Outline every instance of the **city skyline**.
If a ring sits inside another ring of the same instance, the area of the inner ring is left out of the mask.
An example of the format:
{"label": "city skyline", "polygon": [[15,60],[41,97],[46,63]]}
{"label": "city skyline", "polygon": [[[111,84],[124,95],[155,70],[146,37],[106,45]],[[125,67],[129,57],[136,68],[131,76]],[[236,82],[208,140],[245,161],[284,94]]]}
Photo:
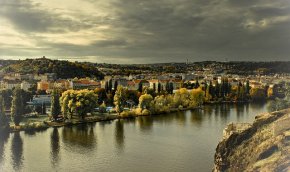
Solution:
{"label": "city skyline", "polygon": [[221,0],[193,1],[185,0],[181,2],[170,0],[163,0],[156,2],[152,0],[146,1],[122,0],[100,0],[96,2],[89,0],[82,1],[78,0],[64,0],[60,2],[56,0],[47,1],[35,0],[0,0],[0,20],[1,24],[0,31],[0,58],[18,59],[46,57],[54,59],[85,61],[101,63],[119,63],[123,64],[136,63],[186,62],[187,58],[190,62],[210,60],[223,61],[227,60],[232,61],[283,61],[288,60],[290,51],[288,47],[290,40],[290,0],[284,1],[280,0],[273,2],[269,0],[263,1],[254,1]]}

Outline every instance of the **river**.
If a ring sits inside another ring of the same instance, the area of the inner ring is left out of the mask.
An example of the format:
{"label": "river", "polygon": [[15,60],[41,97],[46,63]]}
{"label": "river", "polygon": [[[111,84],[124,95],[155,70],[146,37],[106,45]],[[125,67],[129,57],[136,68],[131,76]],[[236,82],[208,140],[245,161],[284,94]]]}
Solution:
{"label": "river", "polygon": [[148,117],[139,117],[135,119],[117,120],[109,122],[103,122],[69,127],[51,128],[41,132],[0,133],[0,172],[21,171],[33,172],[46,171],[127,171],[131,172],[150,171],[162,172],[175,171],[190,172],[194,171],[201,172],[212,171],[215,149],[219,141],[222,137],[222,131],[229,122],[253,122],[255,115],[266,112],[266,104],[257,104],[251,103],[247,104],[232,105],[228,104],[218,105],[206,105],[203,110],[191,110],[163,115]]}

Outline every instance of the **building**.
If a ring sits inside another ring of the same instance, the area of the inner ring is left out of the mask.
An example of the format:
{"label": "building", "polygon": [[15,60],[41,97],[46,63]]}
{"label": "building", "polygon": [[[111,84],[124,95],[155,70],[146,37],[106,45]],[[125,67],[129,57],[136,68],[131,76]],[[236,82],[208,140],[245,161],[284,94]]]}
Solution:
{"label": "building", "polygon": [[21,81],[19,80],[4,80],[0,82],[0,88],[3,89],[9,89],[18,88],[16,87],[21,88]]}
{"label": "building", "polygon": [[92,90],[97,88],[101,88],[101,83],[93,80],[85,79],[80,79],[78,80],[74,80],[70,81],[70,88],[76,90],[84,89],[88,89]]}

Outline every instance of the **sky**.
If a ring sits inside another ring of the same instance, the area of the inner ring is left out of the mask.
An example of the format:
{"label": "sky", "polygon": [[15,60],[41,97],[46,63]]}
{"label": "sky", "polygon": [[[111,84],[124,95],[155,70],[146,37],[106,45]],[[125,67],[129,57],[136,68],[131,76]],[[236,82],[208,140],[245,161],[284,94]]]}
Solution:
{"label": "sky", "polygon": [[225,61],[258,61],[289,60],[290,50],[290,0],[44,0],[0,0],[0,59],[17,59],[46,57],[54,59],[62,59],[76,61],[86,61],[102,63],[119,63],[123,64],[138,63],[185,62],[187,58],[190,62],[210,60]]}

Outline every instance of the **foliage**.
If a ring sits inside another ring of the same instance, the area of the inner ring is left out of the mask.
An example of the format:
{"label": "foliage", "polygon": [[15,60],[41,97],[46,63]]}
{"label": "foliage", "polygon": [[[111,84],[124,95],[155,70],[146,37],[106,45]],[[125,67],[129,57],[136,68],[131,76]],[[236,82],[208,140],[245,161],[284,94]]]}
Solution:
{"label": "foliage", "polygon": [[106,90],[103,88],[97,88],[93,91],[98,95],[98,104],[102,104],[102,103],[107,101],[107,97]]}
{"label": "foliage", "polygon": [[144,109],[150,109],[152,105],[152,103],[153,97],[149,94],[143,94],[145,95],[141,95],[139,99],[139,105],[138,105],[140,109],[141,107],[142,111]]}
{"label": "foliage", "polygon": [[180,89],[174,94],[174,98],[173,99],[175,107],[179,107],[181,105],[183,107],[188,107],[190,101],[189,97],[189,93],[186,88],[182,88]]}
{"label": "foliage", "polygon": [[98,105],[98,98],[97,94],[93,93],[95,92],[90,90],[84,89],[86,90],[71,90],[65,91],[62,95],[60,99],[61,108],[62,112],[65,116],[65,117],[70,118],[74,113],[78,115],[82,118],[84,118],[86,114],[93,111]]}
{"label": "foliage", "polygon": [[5,90],[1,90],[1,95],[3,98],[5,109],[9,109],[11,108],[12,96],[12,90],[8,89],[3,89]]}
{"label": "foliage", "polygon": [[188,106],[192,107],[201,106],[203,104],[204,100],[205,96],[204,98],[204,93],[202,89],[200,87],[196,89],[193,89],[190,93],[190,105]]}
{"label": "foliage", "polygon": [[287,100],[276,98],[275,100],[271,100],[270,103],[269,103],[267,108],[269,112],[278,111],[284,109],[289,108],[290,104],[290,102],[287,101]]}
{"label": "foliage", "polygon": [[258,101],[264,101],[266,98],[265,90],[262,88],[251,88],[250,91],[250,95],[253,100]]}
{"label": "foliage", "polygon": [[19,61],[6,67],[9,71],[10,72],[14,72],[26,74],[29,73],[39,74],[52,73],[56,73],[58,78],[62,78],[64,79],[77,77],[80,78],[89,77],[93,77],[101,79],[103,78],[103,74],[97,70],[97,68],[92,65],[86,63],[74,62],[56,60],[52,60],[45,58],[40,58],[38,59],[28,59],[21,61]]}
{"label": "foliage", "polygon": [[106,107],[107,109],[105,102],[103,102],[99,107],[99,112],[102,113],[106,113]]}
{"label": "foliage", "polygon": [[9,126],[8,120],[7,119],[5,113],[4,101],[2,96],[0,96],[0,128],[5,128]]}
{"label": "foliage", "polygon": [[120,115],[120,114],[123,110],[123,108],[125,104],[127,97],[126,99],[127,93],[126,95],[127,89],[123,88],[120,84],[117,88],[117,89],[114,96],[114,103],[116,111],[119,115]]}
{"label": "foliage", "polygon": [[52,92],[51,97],[51,113],[52,117],[56,120],[61,113],[61,109],[59,99],[60,99],[59,94],[59,92],[58,91],[54,89]]}
{"label": "foliage", "polygon": [[21,95],[22,91],[20,88],[15,88],[13,91],[12,103],[11,110],[11,114],[13,118],[13,123],[14,121],[15,126],[19,126],[19,124],[22,118],[22,116],[24,109],[22,94]]}
{"label": "foliage", "polygon": [[165,113],[169,113],[171,108],[172,108],[173,104],[173,96],[171,95],[161,95],[154,98],[154,106],[153,111],[154,109],[154,114]]}

